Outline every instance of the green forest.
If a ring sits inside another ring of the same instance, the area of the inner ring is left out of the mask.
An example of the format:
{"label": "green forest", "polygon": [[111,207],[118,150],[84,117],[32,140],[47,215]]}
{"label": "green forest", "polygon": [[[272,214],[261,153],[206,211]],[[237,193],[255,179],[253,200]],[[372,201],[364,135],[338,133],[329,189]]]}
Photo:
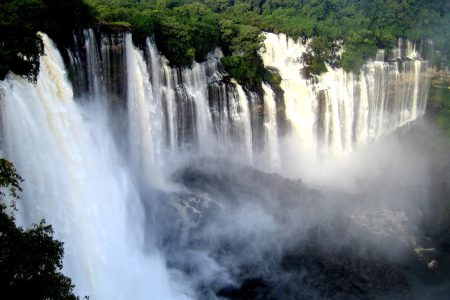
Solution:
{"label": "green forest", "polygon": [[39,71],[39,57],[44,53],[42,41],[37,32],[45,32],[55,41],[62,46],[71,38],[73,30],[91,25],[95,20],[94,11],[81,0],[69,0],[65,1],[53,0],[2,0],[0,7],[0,80],[3,80],[8,71],[11,71],[18,75],[24,76],[34,83],[37,79],[37,75]]}
{"label": "green forest", "polygon": [[[251,86],[258,86],[262,80],[269,81],[273,79],[263,66],[258,51],[263,45],[258,33],[265,31],[278,33],[282,32],[294,38],[312,38],[308,53],[302,58],[312,76],[326,71],[325,63],[351,71],[358,72],[365,60],[375,56],[377,49],[390,48],[397,37],[404,37],[416,41],[432,39],[436,50],[434,54],[436,64],[440,66],[449,63],[445,60],[449,55],[449,46],[450,2],[443,0],[431,1],[415,0],[380,0],[370,1],[348,0],[245,0],[241,1],[225,0],[141,0],[86,0],[94,10],[98,21],[128,25],[138,39],[153,33],[158,47],[174,65],[189,66],[193,59],[200,61],[216,46],[220,46],[224,51],[223,63],[228,72],[241,83]],[[339,49],[335,41],[343,41],[344,52],[338,60],[335,54]]]}
{"label": "green forest", "polygon": [[[222,63],[228,74],[249,89],[260,91],[262,81],[276,86],[280,81],[280,76],[264,67],[260,52],[263,47],[263,31],[286,34],[294,39],[311,40],[308,50],[301,59],[311,77],[327,71],[326,65],[358,73],[365,61],[375,56],[378,49],[390,49],[397,38],[403,37],[417,42],[431,40],[434,47],[424,48],[422,55],[432,59],[436,71],[450,67],[450,0],[219,0],[2,0],[0,6],[0,81],[11,71],[35,83],[39,73],[39,57],[44,54],[43,43],[38,32],[45,32],[62,48],[68,45],[74,31],[100,24],[132,32],[135,45],[142,46],[148,37],[154,38],[158,48],[168,59],[172,67],[190,67],[194,61],[200,62],[205,60],[208,53],[218,47],[224,52]],[[17,227],[9,212],[14,207],[22,179],[16,172],[13,165],[4,159],[0,159],[0,199],[6,198],[5,190],[13,200],[11,209],[0,204],[0,288],[7,294],[15,294],[17,299],[80,299],[74,294],[71,280],[62,274],[63,244],[52,237],[53,231],[44,221],[27,230]],[[437,108],[435,119],[450,139],[450,99],[449,78],[434,80],[429,99]]]}
{"label": "green forest", "polygon": [[306,53],[301,58],[305,67],[305,74],[312,76],[326,72],[326,64],[358,73],[363,63],[376,55],[378,49],[390,49],[397,38],[403,37],[417,42],[431,40],[434,47],[422,47],[423,56],[432,60],[436,71],[450,66],[450,1],[444,0],[425,1],[420,0],[239,0],[67,0],[3,0],[0,9],[0,81],[11,71],[36,83],[39,67],[39,58],[44,52],[41,38],[37,32],[45,32],[61,47],[66,47],[74,31],[100,24],[122,30],[131,31],[136,45],[141,47],[147,37],[153,37],[159,50],[166,56],[173,67],[189,67],[195,61],[202,62],[215,47],[221,47],[224,54],[222,64],[229,75],[251,90],[260,91],[263,80],[275,86],[281,81],[278,74],[265,68],[259,53],[263,46],[262,31],[286,34],[295,39],[311,39]]}
{"label": "green forest", "polygon": [[[79,300],[80,298],[73,293],[74,286],[70,278],[61,273],[64,252],[63,243],[53,238],[53,230],[51,226],[46,224],[44,220],[27,230],[17,226],[11,212],[16,210],[16,202],[21,200],[19,196],[23,179],[17,172],[13,164],[0,157],[0,290],[4,299],[44,299]],[[3,203],[9,203],[10,207],[6,207]]]}
{"label": "green forest", "polygon": [[420,0],[239,0],[68,0],[5,0],[0,7],[0,81],[10,71],[36,82],[39,69],[39,56],[43,54],[43,46],[38,31],[45,32],[61,47],[65,47],[72,35],[73,31],[99,24],[132,32],[135,45],[141,46],[147,37],[153,37],[159,49],[174,67],[189,67],[195,61],[200,62],[206,59],[207,53],[220,46],[224,54],[222,64],[229,75],[251,90],[260,91],[263,80],[275,86],[281,82],[278,74],[265,68],[259,53],[263,46],[262,31],[284,33],[295,39],[311,39],[306,53],[301,58],[305,67],[305,74],[312,76],[326,72],[326,64],[358,73],[365,60],[375,57],[378,49],[388,49],[393,46],[396,39],[402,37],[418,42],[432,40],[434,47],[422,47],[423,56],[432,59],[437,70],[450,66],[450,1],[444,0],[425,1]]}
{"label": "green forest", "polygon": [[[294,38],[312,39],[308,52],[302,58],[310,74],[315,75],[326,71],[325,63],[351,71],[357,72],[365,61],[375,55],[378,49],[391,47],[396,38],[403,37],[416,41],[431,39],[434,44],[434,62],[437,67],[449,66],[449,50],[450,2],[445,0],[426,1],[422,0],[377,0],[371,1],[349,0],[150,0],[72,0],[68,1],[46,0],[6,0],[0,8],[0,79],[10,70],[34,80],[38,69],[38,57],[43,52],[41,42],[35,31],[44,31],[60,44],[76,27],[86,27],[99,22],[117,25],[133,32],[135,43],[139,45],[147,36],[154,36],[158,48],[169,60],[173,66],[190,66],[194,60],[203,61],[208,52],[220,45],[224,53],[223,64],[230,75],[250,88],[257,88],[262,81],[277,81],[276,76],[266,70],[258,53],[262,46],[261,31],[282,32]],[[340,40],[344,50],[340,57],[335,56],[340,46],[335,42]]]}

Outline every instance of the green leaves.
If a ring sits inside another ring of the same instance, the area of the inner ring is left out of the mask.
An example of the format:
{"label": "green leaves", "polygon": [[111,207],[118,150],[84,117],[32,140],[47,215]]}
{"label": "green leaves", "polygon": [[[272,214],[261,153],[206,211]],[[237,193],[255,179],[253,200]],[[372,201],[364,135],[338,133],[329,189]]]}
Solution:
{"label": "green leaves", "polygon": [[227,71],[231,77],[235,78],[239,83],[245,85],[251,89],[255,90],[259,89],[263,79],[264,69],[262,62],[258,56],[246,56],[230,55],[222,58],[222,63]]}
{"label": "green leaves", "polygon": [[173,10],[165,10],[158,13],[154,32],[156,41],[158,48],[169,60],[172,65],[179,66],[190,66],[194,60],[203,61],[208,53],[214,49],[219,43],[219,24],[217,15],[204,5],[197,3],[178,7]]}
{"label": "green leaves", "polygon": [[37,33],[39,31],[45,32],[59,44],[64,44],[64,42],[71,38],[72,30],[77,26],[87,26],[93,19],[93,15],[89,7],[85,5],[82,0],[70,0],[66,1],[52,0],[5,0],[0,6],[0,80],[4,79],[8,71],[11,71],[18,75],[25,77],[32,82],[36,82],[39,71],[39,58],[43,53],[43,46],[41,38]]}
{"label": "green leaves", "polygon": [[[368,58],[373,58],[378,48],[390,48],[395,38],[406,37],[416,40],[432,38],[439,53],[439,64],[448,64],[449,60],[444,58],[450,56],[450,40],[448,26],[450,22],[449,2],[444,0],[429,1],[417,0],[378,0],[368,1],[346,0],[182,0],[86,0],[99,11],[101,21],[126,21],[132,25],[134,35],[139,36],[138,40],[154,33],[158,47],[174,66],[189,66],[193,60],[202,61],[209,51],[220,45],[228,59],[224,59],[227,71],[239,77],[241,83],[246,82],[250,86],[258,82],[266,71],[262,67],[257,48],[263,45],[257,39],[260,30],[278,33],[282,32],[294,38],[313,39],[312,45],[303,58],[311,74],[318,74],[326,72],[326,64],[333,66],[342,66],[345,70],[357,72]],[[344,49],[341,59],[337,55],[336,44],[339,41]],[[326,38],[327,42],[320,44],[331,49],[320,49],[319,41]],[[250,71],[246,72],[240,69],[248,67]],[[138,16],[137,21],[130,16]]]}
{"label": "green leaves", "polygon": [[25,1],[8,1],[0,6],[0,80],[4,79],[8,70],[27,78],[32,82],[36,82],[39,69],[39,56],[43,54],[43,47],[42,42],[37,32],[40,28],[40,17],[44,14],[45,6],[41,1],[33,0],[27,0]]}
{"label": "green leaves", "polygon": [[38,225],[34,225],[33,229],[25,230],[16,226],[13,218],[7,215],[4,211],[4,206],[0,206],[0,289],[5,299],[57,299],[72,300],[79,299],[73,293],[73,286],[70,279],[61,273],[63,253],[63,244],[52,237],[53,232],[51,226],[47,225],[43,221]]}
{"label": "green leaves", "polygon": [[[23,180],[17,172],[13,164],[7,160],[3,159],[0,159],[0,188],[9,190],[8,194],[12,199],[11,206],[15,208],[15,200],[19,199],[19,192],[22,191],[20,184]],[[0,197],[6,196],[5,192],[0,189]]]}
{"label": "green leaves", "polygon": [[339,63],[339,58],[337,55],[338,50],[340,50],[340,46],[335,42],[323,36],[318,36],[313,39],[308,46],[306,53],[303,54],[302,59],[303,63],[306,68],[304,73],[308,76],[313,75],[319,75],[323,73],[327,72],[326,63],[332,67],[337,67]]}
{"label": "green leaves", "polygon": [[226,71],[241,84],[245,85],[254,90],[260,89],[261,83],[266,72],[261,58],[259,54],[260,49],[263,47],[263,38],[260,29],[252,26],[242,25],[237,25],[228,20],[223,20],[221,23],[221,41],[222,47],[226,56],[222,59],[222,63]]}
{"label": "green leaves", "polygon": [[[53,231],[50,225],[46,225],[44,220],[27,231],[15,225],[14,218],[5,212],[5,207],[0,203],[0,289],[5,299],[33,299],[44,300],[48,299],[71,300],[79,299],[73,293],[73,286],[70,279],[61,273],[63,254],[63,244],[52,237]],[[0,187],[9,190],[9,194],[16,200],[20,197],[17,192],[21,190],[20,184],[23,180],[17,173],[12,163],[4,159],[0,159]],[[6,193],[0,192],[0,196],[4,197]]]}

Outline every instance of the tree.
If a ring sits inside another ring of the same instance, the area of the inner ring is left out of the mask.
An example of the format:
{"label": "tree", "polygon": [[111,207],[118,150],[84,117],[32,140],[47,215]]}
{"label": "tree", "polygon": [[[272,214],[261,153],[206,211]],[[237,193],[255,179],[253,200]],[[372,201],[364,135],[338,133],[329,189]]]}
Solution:
{"label": "tree", "polygon": [[[7,300],[11,299],[74,300],[79,299],[73,292],[73,286],[70,278],[61,273],[63,253],[63,243],[52,238],[53,232],[51,226],[45,224],[44,220],[39,224],[28,230],[17,227],[12,216],[5,211],[6,207],[0,203],[0,289],[3,299]],[[9,194],[17,201],[18,193],[22,179],[17,173],[12,163],[4,159],[0,159],[0,187],[9,190]]]}
{"label": "tree", "polygon": [[38,24],[40,18],[43,13],[44,7],[41,1],[30,0],[18,1],[7,1],[0,5],[0,80],[4,79],[8,71],[11,71],[18,75],[24,76],[34,83],[37,79],[37,75],[39,71],[39,58],[43,53],[43,44],[41,39],[37,32],[39,29]]}
{"label": "tree", "polygon": [[45,32],[60,45],[70,40],[72,31],[78,27],[87,26],[94,18],[91,8],[86,5],[82,0],[69,0],[65,1],[53,0],[2,0],[0,7],[0,80],[3,80],[9,71],[26,78],[32,82],[36,82],[39,71],[39,57],[44,54],[43,43],[38,31]]}
{"label": "tree", "polygon": [[[23,180],[17,173],[14,165],[10,162],[4,159],[0,159],[0,188],[5,188],[9,190],[9,195],[12,199],[11,206],[15,208],[15,202],[19,197],[18,192],[22,191],[20,184]],[[0,200],[2,196],[6,196],[5,192],[0,189]]]}

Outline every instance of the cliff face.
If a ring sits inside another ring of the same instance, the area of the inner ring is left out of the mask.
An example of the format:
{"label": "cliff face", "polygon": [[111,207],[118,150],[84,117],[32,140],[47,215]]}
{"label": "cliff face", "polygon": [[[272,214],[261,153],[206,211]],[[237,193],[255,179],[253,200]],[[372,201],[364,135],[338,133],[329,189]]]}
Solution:
{"label": "cliff face", "polygon": [[286,108],[286,115],[292,125],[294,135],[298,140],[298,144],[310,152],[339,155],[349,152],[357,146],[366,143],[394,130],[403,125],[414,120],[425,112],[430,79],[427,75],[428,62],[421,59],[415,45],[405,40],[399,40],[397,47],[386,53],[380,50],[375,60],[366,63],[359,74],[346,73],[341,69],[328,68],[328,72],[314,79],[303,79],[301,73],[303,66],[300,58],[306,50],[306,45],[300,41],[295,41],[282,34],[278,35],[266,33],[265,48],[262,54],[266,66],[279,70],[282,79],[281,87],[284,92],[284,100]]}
{"label": "cliff face", "polygon": [[[275,71],[282,80],[278,86],[263,85],[262,94],[253,93],[229,78],[220,63],[222,52],[218,49],[209,55],[204,63],[196,63],[189,69],[171,68],[150,38],[140,51],[135,49],[127,32],[109,28],[98,31],[88,30],[76,36],[69,52],[70,72],[77,96],[90,96],[107,98],[109,103],[122,109],[123,119],[129,128],[133,127],[129,118],[137,120],[139,116],[132,116],[126,110],[137,103],[147,103],[149,109],[155,112],[153,120],[159,120],[155,130],[159,130],[158,148],[173,153],[183,149],[194,149],[203,153],[223,153],[241,151],[245,154],[245,160],[268,170],[280,170],[288,163],[282,159],[285,153],[298,153],[311,156],[345,156],[355,149],[414,120],[425,112],[429,83],[427,74],[428,62],[420,58],[415,45],[405,40],[399,40],[397,47],[388,52],[380,51],[375,60],[366,63],[359,74],[347,73],[340,69],[329,68],[326,74],[312,79],[304,78],[302,74],[303,65],[300,60],[306,48],[302,42],[293,40],[282,34],[265,33],[265,46],[261,53],[266,67]],[[144,94],[134,93],[136,77],[144,77],[141,86]],[[131,63],[136,61],[136,57],[142,61],[142,67],[136,69]]]}
{"label": "cliff face", "polygon": [[[217,48],[204,63],[196,63],[189,69],[171,68],[150,38],[140,49],[133,44],[131,35],[125,32],[97,32],[89,30],[75,36],[72,48],[66,50],[72,82],[58,50],[48,38],[44,37],[46,56],[41,57],[42,72],[36,86],[12,74],[0,83],[2,112],[2,153],[15,164],[25,179],[17,220],[25,226],[44,218],[55,227],[55,237],[65,242],[65,271],[75,282],[78,294],[86,294],[98,299],[114,299],[118,295],[133,299],[212,299],[223,297],[232,299],[373,298],[379,297],[414,298],[416,282],[424,274],[434,282],[416,285],[428,287],[424,298],[445,298],[448,292],[447,262],[441,251],[448,251],[448,237],[439,229],[422,238],[423,215],[430,216],[429,228],[444,228],[447,216],[428,209],[429,199],[435,199],[445,213],[448,191],[446,183],[448,151],[438,156],[426,147],[435,145],[429,131],[424,131],[417,141],[397,129],[392,135],[387,133],[420,116],[425,100],[419,95],[427,90],[427,78],[421,75],[426,62],[415,57],[384,61],[385,53],[376,61],[368,62],[359,75],[334,70],[314,80],[302,78],[300,70],[301,45],[280,35],[268,35],[265,56],[266,64],[279,72],[282,81],[277,89],[263,83],[263,95],[252,93],[225,74],[220,63],[221,51]],[[435,165],[443,166],[433,175]],[[444,287],[434,291],[435,283]],[[371,139],[379,139],[364,147]]]}

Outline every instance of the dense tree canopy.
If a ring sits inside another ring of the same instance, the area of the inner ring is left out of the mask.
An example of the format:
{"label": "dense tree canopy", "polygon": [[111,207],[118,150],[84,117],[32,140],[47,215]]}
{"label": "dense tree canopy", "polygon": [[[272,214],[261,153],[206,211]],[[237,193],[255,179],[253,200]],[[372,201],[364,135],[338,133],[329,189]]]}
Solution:
{"label": "dense tree canopy", "polygon": [[[72,281],[61,273],[63,253],[63,244],[52,237],[53,232],[51,226],[46,225],[44,221],[28,230],[17,227],[12,216],[6,212],[6,208],[0,200],[0,290],[2,294],[2,299],[25,299],[48,300],[74,300],[79,298],[74,295]],[[22,179],[17,173],[12,163],[4,159],[0,159],[0,175],[1,201],[8,193],[12,198],[14,208],[14,201],[18,200],[18,193]]]}
{"label": "dense tree canopy", "polygon": [[[99,12],[99,19],[108,22],[126,21],[130,23],[136,32],[142,28],[135,25],[134,17],[137,13],[150,24],[147,34],[154,33],[158,46],[174,65],[189,65],[192,59],[199,61],[205,58],[207,52],[219,44],[225,50],[224,65],[228,72],[238,80],[251,86],[257,85],[264,79],[267,72],[263,66],[257,50],[261,47],[261,40],[253,35],[262,31],[283,32],[295,38],[313,38],[308,51],[302,58],[310,74],[319,74],[326,71],[325,63],[335,67],[341,67],[348,71],[358,72],[362,65],[366,60],[375,56],[378,48],[391,48],[396,38],[403,37],[418,41],[432,38],[437,50],[435,60],[439,65],[448,64],[450,41],[449,34],[450,14],[450,2],[445,0],[424,1],[419,0],[263,0],[88,0],[86,1]],[[344,50],[341,56],[336,56],[340,46],[344,46]],[[219,22],[220,32],[216,30]]]}
{"label": "dense tree canopy", "polygon": [[4,79],[6,73],[10,70],[18,75],[24,76],[31,81],[36,81],[39,68],[39,56],[43,54],[43,44],[38,32],[45,32],[60,44],[64,44],[67,39],[70,39],[73,29],[79,26],[85,26],[93,21],[93,14],[90,7],[85,4],[82,0],[67,0],[63,1],[55,0],[2,0],[0,7],[0,80]]}
{"label": "dense tree canopy", "polygon": [[[60,1],[56,0],[5,0],[0,9],[0,79],[10,70],[35,81],[39,63],[38,57],[43,51],[40,38],[34,33],[39,30],[47,33],[53,38],[63,42],[73,28],[82,25],[87,26],[92,19],[90,8],[97,14],[97,21],[120,24],[133,31],[134,40],[138,45],[153,35],[158,47],[174,66],[189,66],[193,60],[203,61],[209,51],[220,45],[224,50],[223,64],[231,76],[251,87],[257,87],[268,76],[258,52],[262,45],[261,40],[257,35],[262,31],[283,32],[294,38],[312,39],[307,52],[302,58],[309,73],[315,75],[326,71],[325,64],[351,71],[358,72],[365,61],[376,54],[377,49],[391,47],[396,38],[403,37],[418,41],[433,39],[435,62],[438,67],[449,66],[450,46],[449,28],[450,20],[450,1],[444,0],[228,0],[83,0]],[[344,51],[338,52],[340,46]]]}

